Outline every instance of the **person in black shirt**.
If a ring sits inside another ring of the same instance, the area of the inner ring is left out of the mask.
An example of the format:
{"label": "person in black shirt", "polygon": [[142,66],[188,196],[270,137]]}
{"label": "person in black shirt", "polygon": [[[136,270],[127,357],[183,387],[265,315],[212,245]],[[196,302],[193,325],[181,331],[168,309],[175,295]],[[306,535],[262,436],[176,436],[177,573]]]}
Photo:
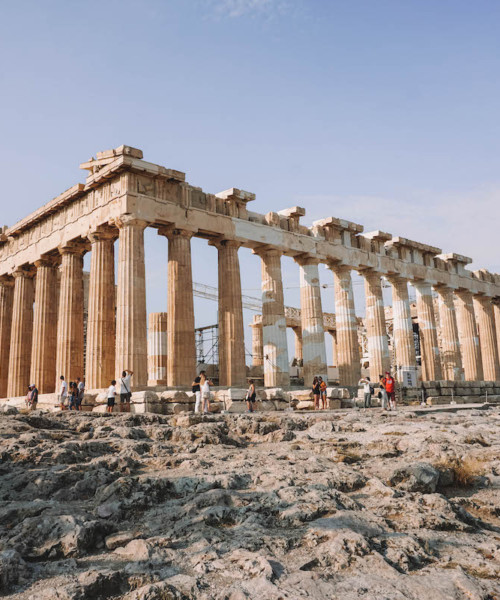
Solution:
{"label": "person in black shirt", "polygon": [[195,395],[196,400],[195,403],[195,413],[199,413],[201,410],[201,391],[200,386],[201,376],[205,374],[205,371],[200,371],[199,375],[196,377],[192,383],[192,391]]}
{"label": "person in black shirt", "polygon": [[319,407],[320,395],[320,383],[318,377],[314,377],[312,386],[312,390],[314,397],[314,409],[317,410],[321,407]]}

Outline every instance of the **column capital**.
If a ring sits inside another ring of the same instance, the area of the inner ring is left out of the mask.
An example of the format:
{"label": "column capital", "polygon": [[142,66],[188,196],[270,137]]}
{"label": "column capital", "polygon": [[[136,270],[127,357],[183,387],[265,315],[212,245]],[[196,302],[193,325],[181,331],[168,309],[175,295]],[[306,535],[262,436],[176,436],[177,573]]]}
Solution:
{"label": "column capital", "polygon": [[266,257],[281,257],[283,254],[283,252],[277,248],[270,246],[265,246],[257,247],[252,250],[252,253],[261,257],[261,258]]}
{"label": "column capital", "polygon": [[[404,276],[398,273],[394,273],[396,274],[389,274],[385,275],[385,278],[393,285],[410,282],[410,278]],[[413,285],[413,280],[412,283]]]}
{"label": "column capital", "polygon": [[336,274],[344,274],[353,270],[351,266],[342,263],[336,262],[328,262],[327,264],[327,268],[331,270]]}
{"label": "column capital", "polygon": [[14,284],[14,280],[12,276],[10,275],[3,275],[1,276],[0,277],[0,286],[7,287],[12,287]]}
{"label": "column capital", "polygon": [[41,267],[57,267],[60,263],[60,255],[49,255],[45,254],[40,256],[40,258],[34,261],[34,264],[37,269]]}
{"label": "column capital", "polygon": [[223,239],[219,238],[215,239],[209,241],[208,244],[215,247],[219,250],[223,248],[233,248],[237,250],[242,246],[241,242],[235,240]]}
{"label": "column capital", "polygon": [[174,239],[177,237],[181,237],[185,238],[190,239],[194,236],[195,232],[191,230],[178,228],[173,225],[165,225],[167,226],[162,226],[158,228],[158,234],[166,237],[169,239]]}
{"label": "column capital", "polygon": [[294,257],[294,261],[301,266],[314,265],[318,265],[321,261],[317,257],[310,255],[306,254],[302,254]]}
{"label": "column capital", "polygon": [[135,227],[144,229],[150,224],[148,221],[141,219],[134,215],[126,214],[121,215],[113,220],[113,224],[120,229],[127,227]]}
{"label": "column capital", "polygon": [[23,277],[28,278],[33,278],[36,272],[34,266],[30,265],[26,265],[17,268],[12,272],[12,276],[15,279]]}
{"label": "column capital", "polygon": [[112,241],[116,240],[118,236],[118,232],[115,228],[105,225],[103,226],[99,226],[92,230],[87,233],[87,237],[91,244],[100,241],[104,241],[108,240]]}
{"label": "column capital", "polygon": [[82,256],[89,251],[90,247],[89,242],[82,240],[72,240],[58,246],[58,250],[61,255],[68,254],[73,254]]}

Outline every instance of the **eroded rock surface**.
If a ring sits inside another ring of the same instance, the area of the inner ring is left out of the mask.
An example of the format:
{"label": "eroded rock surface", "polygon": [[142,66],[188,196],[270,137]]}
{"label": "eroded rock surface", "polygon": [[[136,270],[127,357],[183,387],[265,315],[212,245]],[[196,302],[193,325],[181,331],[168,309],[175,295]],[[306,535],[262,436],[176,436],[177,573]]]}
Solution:
{"label": "eroded rock surface", "polygon": [[376,410],[306,414],[211,415],[203,418],[189,413],[174,416],[75,414],[3,414],[0,419],[0,593],[17,600],[92,600],[119,598],[130,600],[208,599],[225,600],[264,599],[366,599],[500,600],[500,409],[420,414],[410,409],[387,415]]}

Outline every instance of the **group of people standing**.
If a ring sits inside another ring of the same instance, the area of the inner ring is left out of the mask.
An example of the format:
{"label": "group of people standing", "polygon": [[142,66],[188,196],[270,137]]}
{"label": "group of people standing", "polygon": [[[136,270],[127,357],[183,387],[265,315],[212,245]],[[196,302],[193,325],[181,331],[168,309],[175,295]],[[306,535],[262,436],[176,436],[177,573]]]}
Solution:
{"label": "group of people standing", "polygon": [[[64,375],[60,375],[59,405],[61,410],[70,410],[81,411],[85,390],[85,382],[78,376],[75,382],[67,382]],[[130,412],[131,388],[131,379],[133,372],[128,370],[124,370],[120,379],[120,391],[117,392],[117,384],[116,380],[112,380],[107,390],[107,399],[106,412],[111,413],[115,405],[116,396],[120,395],[120,412]],[[38,390],[36,390],[36,398],[38,398]],[[33,403],[33,398],[30,402]],[[29,386],[34,388],[36,386]]]}
{"label": "group of people standing", "polygon": [[321,402],[321,409],[328,409],[327,389],[327,385],[321,376],[315,376],[313,380],[312,389],[313,396],[314,400],[314,410],[320,410],[320,400]]}
{"label": "group of people standing", "polygon": [[[379,375],[379,388],[378,397],[381,401],[381,405],[384,410],[396,410],[396,391],[395,380],[387,370],[385,375]],[[364,408],[371,408],[371,399],[375,391],[370,379],[370,377],[360,378],[358,385],[363,386]]]}
{"label": "group of people standing", "polygon": [[61,383],[59,397],[59,403],[61,410],[66,410],[66,409],[78,411],[82,411],[82,405],[85,389],[84,381],[78,376],[75,381],[70,381],[69,386],[62,374],[59,379]]}
{"label": "group of people standing", "polygon": [[[206,376],[206,371],[202,370],[195,378],[192,383],[192,391],[195,395],[195,413],[202,412],[207,415],[210,411],[210,388],[213,384],[212,380]],[[249,386],[245,398],[247,405],[247,412],[251,413],[255,411],[256,393],[254,380],[250,379],[249,382]]]}

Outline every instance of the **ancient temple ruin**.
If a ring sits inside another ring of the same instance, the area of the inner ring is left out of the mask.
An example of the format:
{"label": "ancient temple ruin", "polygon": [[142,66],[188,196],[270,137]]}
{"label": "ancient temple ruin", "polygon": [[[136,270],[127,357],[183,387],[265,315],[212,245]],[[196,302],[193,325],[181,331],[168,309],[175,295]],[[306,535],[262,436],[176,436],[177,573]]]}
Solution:
{"label": "ancient temple ruin", "polygon": [[[364,232],[361,225],[330,216],[305,227],[299,222],[306,212],[299,206],[261,215],[248,209],[255,195],[235,188],[213,195],[188,184],[182,172],[144,161],[142,151],[123,145],[80,165],[89,172],[85,183],[75,185],[16,224],[0,232],[0,398],[24,395],[28,381],[36,381],[41,393],[53,393],[60,373],[71,379],[84,374],[88,389],[102,389],[126,367],[134,371],[134,386],[148,385],[148,365],[144,229],[151,226],[168,239],[168,296],[166,317],[150,327],[166,334],[166,365],[157,380],[172,387],[189,385],[196,370],[195,338],[191,262],[191,237],[200,237],[217,248],[219,273],[223,275],[223,285],[219,283],[219,366],[221,386],[242,387],[246,381],[243,314],[238,248],[250,247],[262,266],[262,318],[255,328],[254,353],[263,364],[265,387],[287,387],[290,381],[281,267],[282,255],[293,257],[300,272],[301,307],[300,324],[304,373],[326,376],[325,330],[330,329],[322,309],[318,270],[320,262],[331,268],[335,289],[336,352],[342,386],[357,385],[361,370],[351,275],[355,270],[365,278],[366,326],[370,371],[373,378],[391,368],[381,281],[382,276],[392,285],[395,362],[392,367],[401,371],[415,369],[416,360],[407,283],[415,286],[421,346],[423,381],[500,381],[499,353],[500,333],[500,277],[485,270],[470,271],[466,267],[473,259],[380,231]],[[83,339],[83,254],[91,252],[86,350]],[[114,241],[118,240],[117,294],[109,293],[115,282]],[[438,295],[438,320],[433,305],[433,289]]]}

